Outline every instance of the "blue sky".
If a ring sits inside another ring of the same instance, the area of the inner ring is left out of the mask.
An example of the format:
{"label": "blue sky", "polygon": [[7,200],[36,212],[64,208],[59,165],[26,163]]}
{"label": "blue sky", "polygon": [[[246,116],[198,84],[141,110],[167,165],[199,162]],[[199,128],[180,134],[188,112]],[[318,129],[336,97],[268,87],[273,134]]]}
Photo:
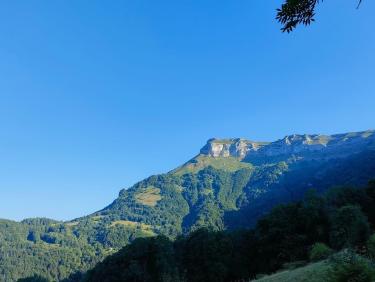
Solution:
{"label": "blue sky", "polygon": [[0,217],[19,220],[26,217],[43,216],[59,219],[71,219],[100,209],[111,202],[121,190],[150,175],[168,171],[193,157],[210,137],[239,137],[269,141],[294,133],[335,133],[375,128],[375,34],[374,1],[365,0],[360,10],[355,9],[356,1],[328,0],[320,6],[316,24],[308,28],[300,28],[292,34],[282,34],[273,16],[281,1],[171,1],[142,1],[1,1],[0,11]]}

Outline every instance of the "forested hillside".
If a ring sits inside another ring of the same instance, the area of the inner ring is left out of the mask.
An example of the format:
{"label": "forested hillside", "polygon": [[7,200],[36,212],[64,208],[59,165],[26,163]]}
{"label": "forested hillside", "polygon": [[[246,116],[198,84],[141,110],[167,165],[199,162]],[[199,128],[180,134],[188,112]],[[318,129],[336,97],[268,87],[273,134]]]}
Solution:
{"label": "forested hillside", "polygon": [[276,275],[263,279],[259,281],[333,281],[375,281],[375,237],[374,233],[375,219],[375,182],[371,182],[365,189],[358,188],[338,187],[330,190],[322,196],[318,196],[314,190],[309,191],[302,201],[278,206],[260,220],[254,229],[233,231],[212,231],[205,229],[197,230],[186,236],[182,236],[173,241],[163,236],[135,240],[132,244],[106,259],[84,276],[83,281],[89,282],[138,281],[174,281],[205,282],[246,281],[280,270],[284,270]]}
{"label": "forested hillside", "polygon": [[[74,274],[70,279],[80,276],[79,272],[84,272],[109,255],[114,253],[137,238],[152,237],[161,234],[168,244],[179,236],[204,228],[217,231],[251,228],[276,205],[300,200],[308,190],[313,189],[319,194],[323,193],[332,186],[364,186],[371,179],[375,177],[375,135],[373,131],[328,136],[318,135],[292,135],[271,143],[265,142],[255,142],[239,139],[210,140],[197,156],[185,164],[168,173],[149,177],[130,188],[121,191],[118,198],[106,208],[87,216],[66,222],[61,222],[45,219],[29,219],[18,223],[4,220],[0,223],[0,280],[10,281],[37,274],[53,281],[63,280]],[[280,266],[278,262],[271,263],[270,268],[263,271],[270,271]]]}

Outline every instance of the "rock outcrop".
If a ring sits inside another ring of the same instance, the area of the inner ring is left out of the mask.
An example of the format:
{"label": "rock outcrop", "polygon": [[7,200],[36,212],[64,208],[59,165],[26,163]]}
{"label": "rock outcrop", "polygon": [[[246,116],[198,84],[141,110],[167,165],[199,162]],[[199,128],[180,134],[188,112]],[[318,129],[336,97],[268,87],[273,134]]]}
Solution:
{"label": "rock outcrop", "polygon": [[254,142],[247,140],[239,138],[235,139],[213,139],[208,140],[207,144],[202,148],[200,152],[201,154],[216,158],[219,157],[233,157],[242,159],[246,157],[250,152],[254,152],[258,150],[263,146],[269,143],[259,142]]}
{"label": "rock outcrop", "polygon": [[268,158],[284,156],[295,156],[317,158],[327,158],[325,157],[333,158],[345,156],[368,149],[375,149],[375,130],[368,130],[368,131],[331,135],[320,135],[316,134],[312,135],[298,135],[296,134],[287,136],[274,142],[255,142],[240,138],[234,139],[210,139],[200,152],[201,154],[215,158],[222,157],[233,157],[241,159]]}

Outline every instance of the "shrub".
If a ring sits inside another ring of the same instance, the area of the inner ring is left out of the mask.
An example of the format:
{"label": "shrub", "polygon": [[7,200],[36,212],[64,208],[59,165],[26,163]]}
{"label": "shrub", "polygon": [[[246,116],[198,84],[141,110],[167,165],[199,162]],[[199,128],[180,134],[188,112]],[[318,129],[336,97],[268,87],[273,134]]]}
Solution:
{"label": "shrub", "polygon": [[312,247],[310,253],[309,258],[310,256],[310,260],[314,262],[326,259],[332,254],[332,250],[326,245],[323,243],[315,243]]}
{"label": "shrub", "polygon": [[349,250],[344,250],[344,251],[335,256],[332,260],[332,267],[329,273],[328,277],[328,281],[333,282],[370,282],[374,281],[375,277],[375,272],[374,267],[371,262]]}
{"label": "shrub", "polygon": [[366,245],[367,247],[368,253],[368,255],[371,259],[375,259],[375,234],[373,234],[368,240]]}

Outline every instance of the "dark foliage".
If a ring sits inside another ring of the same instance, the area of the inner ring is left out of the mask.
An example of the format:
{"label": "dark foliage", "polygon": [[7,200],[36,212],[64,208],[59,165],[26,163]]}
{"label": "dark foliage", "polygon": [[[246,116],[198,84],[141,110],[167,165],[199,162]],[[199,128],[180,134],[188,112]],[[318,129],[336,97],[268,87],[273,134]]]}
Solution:
{"label": "dark foliage", "polygon": [[36,275],[34,276],[22,279],[19,279],[18,282],[49,282],[48,280],[40,276]]}
{"label": "dark foliage", "polygon": [[[314,21],[316,8],[319,3],[324,1],[322,0],[286,0],[286,2],[282,5],[280,9],[277,9],[277,14],[276,19],[283,25],[282,30],[284,32],[289,32],[293,31],[299,24],[309,25]],[[359,0],[358,8],[362,1],[363,0]]]}
{"label": "dark foliage", "polygon": [[174,257],[173,243],[167,238],[162,236],[147,239],[141,238],[136,240],[130,245],[126,247],[116,254],[106,259],[86,275],[84,281],[110,282],[114,281],[153,282],[163,281],[168,282],[179,281],[178,274]]}
{"label": "dark foliage", "polygon": [[319,2],[319,0],[288,0],[282,5],[281,9],[277,9],[277,19],[283,26],[282,31],[290,32],[300,24],[309,25],[314,19],[316,6]]}
{"label": "dark foliage", "polygon": [[370,232],[369,224],[367,218],[361,211],[359,206],[348,205],[338,209],[333,216],[332,221],[330,234],[331,238],[331,244],[334,248],[339,249],[346,247],[354,247],[362,243],[362,244],[368,239]]}
{"label": "dark foliage", "polygon": [[328,277],[329,281],[327,282],[346,282],[350,281],[361,282],[371,282],[375,280],[375,267],[373,263],[367,259],[362,257],[350,250],[345,250],[332,257],[331,261],[332,267]]}

